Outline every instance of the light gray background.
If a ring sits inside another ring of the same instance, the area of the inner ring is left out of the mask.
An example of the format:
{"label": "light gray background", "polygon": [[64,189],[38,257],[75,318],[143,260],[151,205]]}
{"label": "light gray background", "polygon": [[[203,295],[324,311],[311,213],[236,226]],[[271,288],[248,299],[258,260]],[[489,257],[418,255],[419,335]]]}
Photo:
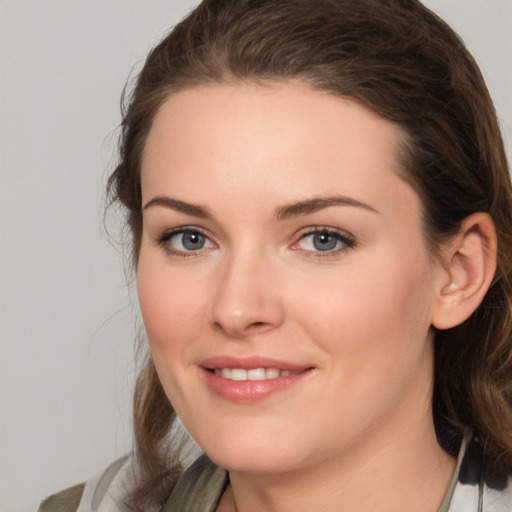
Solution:
{"label": "light gray background", "polygon": [[[0,447],[0,510],[6,512],[26,512],[37,509],[37,502],[47,494],[90,477],[131,448],[130,415],[134,367],[133,358],[134,320],[120,254],[107,242],[102,230],[102,203],[105,180],[114,163],[115,129],[119,122],[119,95],[133,65],[139,63],[161,35],[195,3],[191,0],[0,0]],[[512,0],[426,0],[426,4],[451,23],[463,37],[481,65],[497,107],[511,155],[512,128]]]}

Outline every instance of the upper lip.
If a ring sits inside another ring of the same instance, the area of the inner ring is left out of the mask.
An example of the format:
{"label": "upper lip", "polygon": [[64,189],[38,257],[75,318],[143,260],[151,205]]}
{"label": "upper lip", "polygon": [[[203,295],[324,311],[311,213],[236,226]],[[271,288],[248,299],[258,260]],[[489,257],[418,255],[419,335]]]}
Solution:
{"label": "upper lip", "polygon": [[261,356],[236,357],[225,355],[220,355],[203,360],[198,364],[202,367],[211,370],[218,368],[235,368],[239,369],[274,368],[281,370],[296,371],[302,371],[313,367],[311,365],[296,363],[280,360],[274,358]]}

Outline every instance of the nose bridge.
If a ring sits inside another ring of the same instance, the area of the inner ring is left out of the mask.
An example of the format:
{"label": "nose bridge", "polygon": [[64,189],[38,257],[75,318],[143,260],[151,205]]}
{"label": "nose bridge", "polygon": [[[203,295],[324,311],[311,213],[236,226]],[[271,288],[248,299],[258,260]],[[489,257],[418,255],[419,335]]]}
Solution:
{"label": "nose bridge", "polygon": [[275,282],[276,274],[275,264],[265,254],[263,250],[257,250],[253,247],[247,245],[242,247],[233,248],[226,256],[222,270],[219,274],[212,306],[212,321],[215,326],[231,336],[238,337],[244,336],[250,332],[266,330],[277,327],[282,321],[284,312]]}

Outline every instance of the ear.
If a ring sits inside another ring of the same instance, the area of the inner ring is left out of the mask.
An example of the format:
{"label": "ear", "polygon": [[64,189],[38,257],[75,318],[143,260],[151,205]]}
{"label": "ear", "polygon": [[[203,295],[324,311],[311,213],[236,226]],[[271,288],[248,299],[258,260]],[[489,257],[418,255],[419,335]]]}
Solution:
{"label": "ear", "polygon": [[464,322],[479,306],[492,282],[496,268],[497,237],[493,221],[487,213],[478,212],[464,219],[458,232],[441,251],[441,258],[445,271],[440,281],[432,318],[432,325],[439,329],[448,329]]}

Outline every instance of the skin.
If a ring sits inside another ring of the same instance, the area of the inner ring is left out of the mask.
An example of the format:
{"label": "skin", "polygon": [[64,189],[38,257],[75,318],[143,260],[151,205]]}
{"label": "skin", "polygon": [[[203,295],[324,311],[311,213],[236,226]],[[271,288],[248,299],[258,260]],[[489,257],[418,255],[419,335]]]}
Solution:
{"label": "skin", "polygon": [[[159,109],[146,143],[142,165],[143,230],[138,269],[138,292],[149,344],[164,389],[186,428],[215,463],[229,470],[231,483],[217,510],[238,512],[323,510],[368,511],[434,511],[439,506],[454,468],[454,461],[437,444],[431,414],[433,362],[433,323],[440,314],[440,298],[452,279],[445,265],[428,253],[422,231],[420,198],[399,175],[399,146],[404,140],[399,128],[355,102],[310,89],[298,82],[268,85],[220,85],[191,88],[172,95]],[[271,357],[314,368],[296,385],[253,403],[234,403],[213,393],[201,379],[200,361],[218,355]],[[277,209],[311,198],[344,197],[362,204],[331,204],[314,211],[298,211],[283,218],[276,216]],[[327,228],[343,236],[332,251],[321,251],[313,244],[312,227]],[[184,226],[206,236],[202,249],[186,250],[181,234],[163,236]],[[153,200],[159,196],[202,207],[208,214],[207,219],[195,211]]]}

